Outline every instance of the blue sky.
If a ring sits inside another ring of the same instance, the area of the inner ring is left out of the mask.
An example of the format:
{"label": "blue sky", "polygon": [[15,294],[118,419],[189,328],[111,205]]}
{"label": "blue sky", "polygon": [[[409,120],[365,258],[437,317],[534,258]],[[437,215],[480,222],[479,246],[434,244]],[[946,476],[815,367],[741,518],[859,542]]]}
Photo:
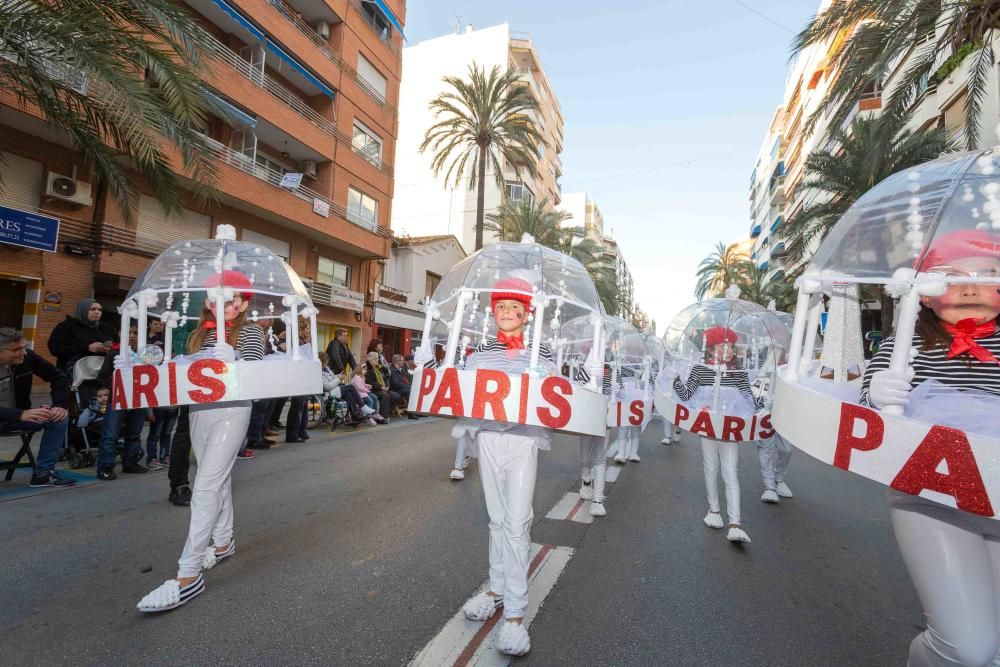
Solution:
{"label": "blue sky", "polygon": [[586,190],[598,204],[632,271],[639,304],[656,319],[660,333],[678,311],[693,301],[694,270],[717,242],[745,238],[749,230],[748,182],[766,127],[782,97],[789,64],[789,45],[793,35],[818,8],[820,0],[637,0],[622,4],[584,0],[511,0],[506,1],[408,0],[406,28],[410,44],[455,30],[456,19],[478,28],[508,22],[512,30],[530,33],[558,97],[565,120],[563,192]]}

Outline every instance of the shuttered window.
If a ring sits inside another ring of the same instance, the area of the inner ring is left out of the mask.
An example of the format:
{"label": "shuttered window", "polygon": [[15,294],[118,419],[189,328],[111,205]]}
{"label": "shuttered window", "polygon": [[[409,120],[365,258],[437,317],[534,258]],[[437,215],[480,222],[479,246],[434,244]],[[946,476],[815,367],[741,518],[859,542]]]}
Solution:
{"label": "shuttered window", "polygon": [[357,72],[366,84],[384,100],[386,98],[387,82],[386,78],[382,75],[372,63],[359,53],[358,55]]}
{"label": "shuttered window", "polygon": [[211,234],[211,218],[206,215],[183,208],[180,213],[169,215],[163,211],[159,202],[155,198],[145,195],[140,195],[139,210],[137,222],[137,236],[142,239],[171,244],[181,241],[192,239],[209,239]]}
{"label": "shuttered window", "polygon": [[43,178],[44,168],[43,163],[6,152],[0,152],[0,177],[2,181],[0,188],[0,205],[12,208],[34,212],[38,212],[43,185]]}
{"label": "shuttered window", "polygon": [[249,229],[242,229],[241,240],[247,242],[268,248],[270,250],[287,262],[290,256],[290,243]]}

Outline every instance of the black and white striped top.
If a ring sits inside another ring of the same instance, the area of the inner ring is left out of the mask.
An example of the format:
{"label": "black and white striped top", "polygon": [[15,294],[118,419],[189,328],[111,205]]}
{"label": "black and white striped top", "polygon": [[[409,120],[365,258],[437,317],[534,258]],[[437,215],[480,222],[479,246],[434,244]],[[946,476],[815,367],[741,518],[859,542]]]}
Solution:
{"label": "black and white striped top", "polygon": [[[935,380],[945,385],[961,389],[974,389],[1000,396],[1000,367],[995,363],[981,362],[967,353],[948,359],[948,347],[936,347],[929,351],[919,350],[924,340],[918,335],[914,335],[912,341],[912,349],[917,350],[917,354],[910,364],[915,372],[910,386],[914,387],[928,380]],[[894,347],[894,337],[886,337],[882,342],[878,351],[870,361],[865,372],[859,402],[863,405],[874,407],[870,402],[869,387],[872,375],[876,372],[888,369],[891,355]],[[1000,332],[975,341],[990,352],[1000,360]]]}
{"label": "black and white striped top", "polygon": [[[236,347],[237,359],[244,361],[258,361],[263,359],[265,355],[265,334],[258,326],[245,326],[240,329]],[[207,329],[200,351],[210,350],[214,347],[216,340],[216,329]]]}
{"label": "black and white striped top", "polygon": [[[673,387],[679,398],[683,401],[690,400],[697,390],[702,387],[709,387],[714,386],[717,372],[715,367],[698,364],[691,369],[687,382],[683,384],[679,378],[674,378]],[[720,387],[732,387],[737,389],[755,404],[758,409],[764,407],[764,399],[754,396],[749,381],[747,371],[742,369],[730,369],[722,371],[720,383]]]}

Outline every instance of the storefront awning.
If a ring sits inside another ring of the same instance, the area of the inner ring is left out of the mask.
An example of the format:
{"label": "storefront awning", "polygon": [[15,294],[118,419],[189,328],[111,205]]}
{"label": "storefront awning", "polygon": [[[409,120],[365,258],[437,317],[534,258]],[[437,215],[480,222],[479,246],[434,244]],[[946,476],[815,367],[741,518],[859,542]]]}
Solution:
{"label": "storefront awning", "polygon": [[381,326],[385,326],[422,331],[425,319],[423,314],[407,309],[396,309],[379,302],[375,309],[375,323]]}

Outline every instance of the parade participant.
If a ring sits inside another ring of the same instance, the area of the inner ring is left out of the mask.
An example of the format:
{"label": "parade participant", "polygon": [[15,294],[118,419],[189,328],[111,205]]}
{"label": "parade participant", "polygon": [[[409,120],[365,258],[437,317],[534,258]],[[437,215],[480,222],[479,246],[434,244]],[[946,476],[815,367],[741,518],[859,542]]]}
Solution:
{"label": "parade participant", "polygon": [[[469,620],[484,621],[492,617],[499,606],[504,606],[504,621],[498,637],[498,646],[501,652],[512,655],[525,655],[530,649],[530,640],[524,617],[528,600],[528,573],[533,499],[539,448],[547,448],[552,432],[540,427],[523,426],[500,421],[478,421],[468,432],[474,433],[484,494],[489,518],[489,556],[490,566],[488,590],[473,597],[462,607]],[[491,296],[492,315],[498,330],[497,334],[475,348],[466,360],[466,368],[501,368],[510,373],[524,372],[530,359],[524,340],[525,327],[531,308],[532,285],[524,279],[509,277],[497,281]],[[554,364],[550,349],[542,344],[539,358],[549,365]]]}
{"label": "parade participant", "polygon": [[[581,498],[591,501],[589,511],[591,516],[607,516],[607,511],[605,506],[606,494],[607,457],[610,428],[608,428],[604,436],[580,435],[581,482],[580,493]],[[602,382],[602,393],[606,396],[611,397],[613,393],[612,375],[613,371],[610,365],[605,364]]]}
{"label": "parade participant", "polygon": [[[231,490],[231,472],[248,427],[252,403],[248,400],[190,406],[189,421],[191,445],[198,462],[191,500],[191,518],[188,536],[180,559],[177,577],[166,581],[143,598],[136,607],[142,612],[156,612],[176,608],[203,592],[205,587],[203,571],[235,553],[233,534],[233,506]],[[205,287],[235,291],[225,303],[221,337],[215,313],[210,308],[214,300],[209,298],[188,341],[189,354],[210,353],[214,358],[227,362],[262,361],[265,350],[265,336],[262,330],[247,321],[247,308],[253,293],[252,282],[242,273],[233,269],[212,275]]]}
{"label": "parade participant", "polygon": [[[922,271],[964,278],[982,277],[995,281],[989,284],[951,283],[941,296],[922,296],[912,346],[908,373],[889,370],[896,337],[886,337],[865,371],[860,402],[871,407],[907,406],[907,416],[935,416],[934,423],[971,419],[966,412],[973,404],[973,395],[1000,397],[1000,334],[998,330],[1000,299],[995,278],[1000,274],[1000,233],[977,230],[954,231],[934,239],[923,261]],[[899,547],[924,609],[928,628],[910,644],[908,666],[917,667],[944,665],[986,665],[995,660],[1000,644],[1000,625],[996,603],[1000,596],[1000,522],[891,489],[889,493],[891,518]],[[924,383],[936,383],[940,390],[922,405],[910,390]],[[993,406],[992,419],[998,414]]]}
{"label": "parade participant", "polygon": [[[669,367],[661,370],[660,374],[672,379],[673,389],[682,401],[699,400],[696,395],[699,391],[712,392],[717,381],[721,388],[735,390],[758,409],[763,407],[763,401],[753,395],[748,376],[736,356],[737,333],[728,327],[716,326],[704,330],[705,363],[693,365],[686,383],[681,382],[675,368]],[[703,465],[709,510],[703,522],[711,528],[722,529],[724,525],[720,510],[718,487],[718,478],[720,471],[725,485],[729,527],[727,538],[730,542],[750,543],[750,537],[741,525],[740,506],[740,491],[738,473],[738,442],[718,440],[702,436],[700,440],[703,458]]]}
{"label": "parade participant", "polygon": [[792,492],[784,480],[784,475],[787,469],[792,453],[792,445],[776,432],[773,436],[758,441],[758,452],[764,488],[761,498],[762,502],[774,504],[779,502],[779,498],[793,498]]}

